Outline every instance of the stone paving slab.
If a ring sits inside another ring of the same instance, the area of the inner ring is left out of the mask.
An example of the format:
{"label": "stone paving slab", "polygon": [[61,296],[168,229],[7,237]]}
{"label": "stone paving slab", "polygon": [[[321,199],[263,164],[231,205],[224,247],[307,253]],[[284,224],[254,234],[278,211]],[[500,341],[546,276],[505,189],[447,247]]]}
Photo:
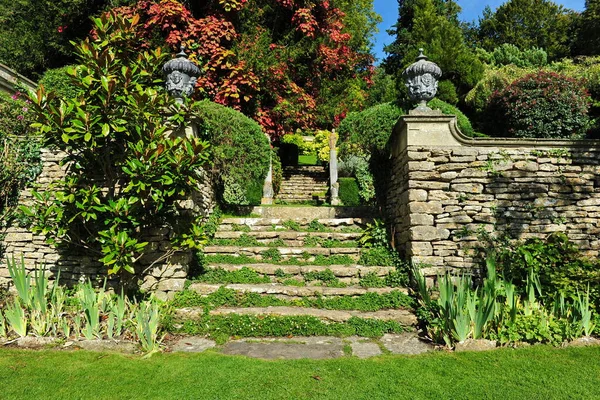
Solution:
{"label": "stone paving slab", "polygon": [[203,352],[209,349],[216,347],[216,343],[214,341],[201,337],[192,336],[188,337],[183,337],[176,340],[172,343],[170,347],[173,352],[183,352],[196,353]]}
{"label": "stone paving slab", "polygon": [[259,340],[246,339],[228,342],[222,349],[222,353],[232,355],[242,355],[254,358],[271,359],[327,359],[343,357],[344,355],[342,339],[331,337],[300,337],[289,339],[275,339]]}
{"label": "stone paving slab", "polygon": [[376,293],[380,294],[389,293],[399,290],[405,293],[409,292],[406,289],[389,287],[377,288],[348,287],[338,288],[319,286],[306,286],[302,287],[296,286],[287,286],[275,283],[259,284],[215,284],[193,283],[188,289],[202,295],[208,295],[217,291],[222,287],[240,292],[249,293],[267,294],[291,298],[295,298],[321,296],[359,296],[368,293]]}
{"label": "stone paving slab", "polygon": [[384,347],[393,354],[415,355],[435,350],[433,346],[423,341],[413,332],[406,332],[401,334],[387,334],[382,337],[381,341]]}
{"label": "stone paving slab", "polygon": [[382,352],[380,345],[372,340],[359,337],[351,337],[346,339],[350,344],[352,352],[352,355],[362,359],[368,358],[381,355]]}

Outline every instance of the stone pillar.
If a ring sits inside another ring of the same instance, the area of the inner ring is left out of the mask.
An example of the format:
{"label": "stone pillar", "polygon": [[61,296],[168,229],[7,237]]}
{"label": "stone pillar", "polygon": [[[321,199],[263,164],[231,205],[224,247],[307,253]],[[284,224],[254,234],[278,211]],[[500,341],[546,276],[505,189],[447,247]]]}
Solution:
{"label": "stone pillar", "polygon": [[444,148],[461,147],[461,143],[455,137],[455,116],[442,115],[439,111],[426,112],[414,110],[407,116],[401,117],[394,129],[392,140],[392,168],[386,208],[396,233],[395,240],[397,249],[404,258],[416,264],[441,265],[443,260],[435,260],[432,242],[448,240],[451,232],[436,226],[434,220],[435,216],[442,213],[442,204],[429,196],[430,190],[443,190],[438,181],[427,182],[417,181],[415,173],[426,173],[434,168],[434,163],[422,159],[418,150],[422,147],[440,146]]}
{"label": "stone pillar", "polygon": [[[274,200],[273,178],[272,155],[273,151],[270,151],[269,158],[269,168],[263,187],[263,195],[261,201],[261,205],[269,205],[273,204]],[[270,138],[267,134],[266,136],[270,144]]]}
{"label": "stone pillar", "polygon": [[340,203],[338,195],[339,195],[338,171],[337,154],[336,143],[337,145],[337,138],[334,129],[330,135],[329,139],[330,155],[329,167],[330,177],[330,201],[331,205],[339,205]]}

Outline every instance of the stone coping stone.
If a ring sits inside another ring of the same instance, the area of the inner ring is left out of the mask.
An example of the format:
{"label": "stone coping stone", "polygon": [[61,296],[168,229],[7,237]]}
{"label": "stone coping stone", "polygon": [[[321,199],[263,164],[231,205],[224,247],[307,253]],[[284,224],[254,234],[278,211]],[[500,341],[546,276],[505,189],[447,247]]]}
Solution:
{"label": "stone coping stone", "polygon": [[344,345],[342,339],[333,337],[300,337],[296,338],[266,339],[259,340],[253,339],[244,339],[229,342],[223,346],[221,353],[231,355],[241,355],[254,358],[269,359],[326,359],[339,358],[344,356]]}
{"label": "stone coping stone", "polygon": [[263,263],[245,264],[241,265],[223,264],[208,264],[207,269],[214,269],[221,268],[227,271],[237,271],[246,268],[256,271],[258,273],[268,275],[276,275],[277,271],[281,271],[288,275],[297,275],[309,273],[317,273],[329,270],[337,277],[362,277],[368,274],[373,273],[379,277],[385,276],[397,269],[394,267],[372,266],[351,265],[311,266],[279,265]]}
{"label": "stone coping stone", "polygon": [[[374,319],[388,321],[396,321],[407,326],[415,325],[417,322],[417,318],[411,311],[402,309],[386,310],[382,310],[370,312],[353,310],[334,310],[311,308],[277,306],[270,307],[256,307],[218,308],[210,311],[210,315],[230,315],[234,314],[241,315],[266,316],[266,315],[283,317],[294,316],[310,316],[318,318],[322,320],[333,322],[345,322],[354,317],[365,319]],[[188,309],[177,310],[176,316],[182,316],[187,315],[188,317],[195,316],[197,320],[204,313],[202,308]]]}
{"label": "stone coping stone", "polygon": [[216,284],[194,283],[190,285],[189,289],[201,295],[207,295],[216,292],[222,287],[240,292],[249,293],[254,293],[280,296],[290,298],[312,297],[319,296],[358,296],[370,293],[386,294],[395,291],[400,291],[408,295],[408,290],[404,288],[395,288],[391,287],[377,288],[348,287],[340,288],[336,288],[320,286],[306,286],[302,287],[281,285],[277,283],[255,284]]}

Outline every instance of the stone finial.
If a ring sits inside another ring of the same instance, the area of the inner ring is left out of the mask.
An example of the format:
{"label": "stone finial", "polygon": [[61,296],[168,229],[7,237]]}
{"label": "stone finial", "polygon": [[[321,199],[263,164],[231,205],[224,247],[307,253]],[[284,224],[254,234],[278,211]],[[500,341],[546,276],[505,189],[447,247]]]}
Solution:
{"label": "stone finial", "polygon": [[423,53],[423,49],[421,48],[417,61],[408,67],[403,73],[403,77],[406,81],[406,86],[408,89],[410,99],[418,103],[416,110],[421,111],[432,111],[427,105],[427,102],[433,99],[437,92],[438,80],[442,75],[441,69],[434,63],[429,60]]}
{"label": "stone finial", "polygon": [[163,67],[163,72],[166,76],[166,88],[169,94],[175,97],[177,103],[183,103],[183,98],[184,96],[188,97],[192,95],[197,80],[200,75],[200,69],[192,62],[188,58],[188,56],[185,51],[185,46],[181,45],[180,51],[176,56],[176,58],[169,60]]}

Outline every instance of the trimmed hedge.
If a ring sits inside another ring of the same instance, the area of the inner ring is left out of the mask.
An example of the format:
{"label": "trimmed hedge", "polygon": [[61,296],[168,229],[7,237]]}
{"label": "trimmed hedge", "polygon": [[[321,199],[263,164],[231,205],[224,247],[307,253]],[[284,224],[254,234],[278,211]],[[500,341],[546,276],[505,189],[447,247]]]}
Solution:
{"label": "trimmed hedge", "polygon": [[360,205],[360,201],[359,190],[357,182],[355,178],[350,177],[348,178],[338,178],[339,188],[339,198],[345,206],[356,206]]}
{"label": "trimmed hedge", "polygon": [[218,183],[221,187],[221,202],[227,205],[251,205],[260,204],[263,184],[269,168],[269,155],[271,150],[269,141],[257,123],[236,110],[205,100],[192,104],[192,111],[195,121],[212,146],[213,170],[218,178]]}

